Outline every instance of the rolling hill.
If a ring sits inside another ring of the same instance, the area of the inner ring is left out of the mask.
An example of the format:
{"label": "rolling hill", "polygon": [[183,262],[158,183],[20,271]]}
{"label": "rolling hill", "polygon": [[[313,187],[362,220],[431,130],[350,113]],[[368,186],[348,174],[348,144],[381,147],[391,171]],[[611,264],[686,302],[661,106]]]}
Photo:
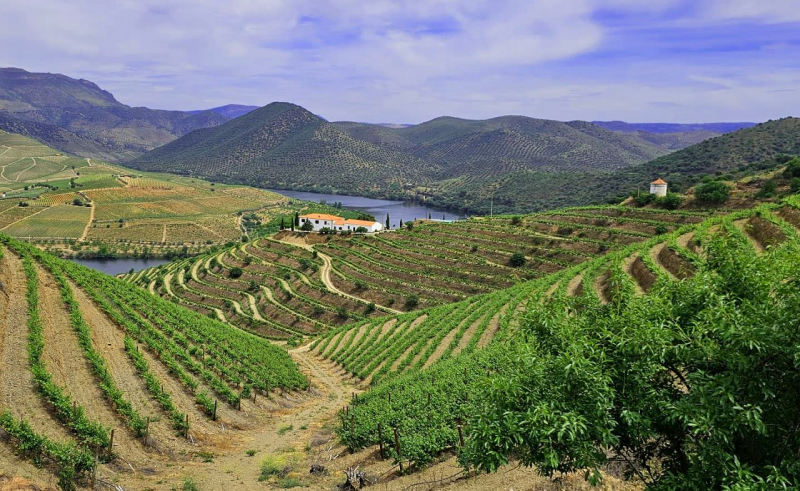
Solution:
{"label": "rolling hill", "polygon": [[387,127],[383,125],[348,122],[329,123],[299,106],[287,103],[273,103],[217,127],[198,130],[129,162],[133,168],[179,173],[267,187],[401,199],[434,200],[453,208],[474,209],[488,204],[487,183],[514,173],[530,171],[579,173],[592,169],[614,170],[642,163],[666,153],[664,149],[645,141],[579,121],[567,123],[516,116],[507,116],[481,121],[444,117],[410,127]]}
{"label": "rolling hill", "polygon": [[469,188],[455,200],[446,195],[432,196],[428,202],[441,206],[456,206],[466,202],[476,211],[486,213],[488,209],[487,196],[494,197],[494,210],[513,212],[517,210],[534,211],[613,201],[639,189],[645,189],[648,183],[658,176],[669,182],[671,190],[684,191],[707,175],[729,175],[733,178],[779,165],[778,155],[800,155],[800,119],[791,117],[758,124],[752,127],[721,135],[641,164],[609,171],[588,168],[583,172],[543,172],[536,170],[528,170],[512,173],[486,181],[482,186]]}
{"label": "rolling hill", "polygon": [[[74,79],[61,74],[33,73],[17,68],[1,68],[0,73],[0,112],[7,117],[0,123],[0,128],[11,132],[13,124],[25,128],[25,134],[58,148],[81,156],[119,161],[131,158],[199,128],[212,127],[227,121],[228,117],[217,111],[189,112],[157,110],[141,107],[131,107],[117,101],[112,94],[89,81]],[[6,118],[21,121],[16,124]],[[55,128],[66,130],[59,132]]]}

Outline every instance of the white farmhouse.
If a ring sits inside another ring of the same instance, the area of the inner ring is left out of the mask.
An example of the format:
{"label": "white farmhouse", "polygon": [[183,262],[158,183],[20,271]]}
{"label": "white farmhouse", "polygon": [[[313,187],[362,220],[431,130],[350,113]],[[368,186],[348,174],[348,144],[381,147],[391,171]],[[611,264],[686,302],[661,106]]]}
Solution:
{"label": "white farmhouse", "polygon": [[666,196],[667,192],[667,183],[660,178],[650,183],[650,193],[660,197]]}
{"label": "white farmhouse", "polygon": [[314,231],[319,231],[325,228],[337,231],[346,231],[355,232],[359,227],[363,227],[369,232],[377,232],[383,230],[383,225],[378,222],[349,219],[333,215],[325,214],[310,214],[299,216],[299,221],[301,228],[306,222],[311,223]]}

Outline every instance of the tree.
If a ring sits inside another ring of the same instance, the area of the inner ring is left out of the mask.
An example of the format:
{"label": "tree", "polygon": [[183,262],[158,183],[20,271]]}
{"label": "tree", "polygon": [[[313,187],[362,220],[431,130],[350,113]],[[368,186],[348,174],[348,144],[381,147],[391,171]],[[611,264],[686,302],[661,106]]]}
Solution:
{"label": "tree", "polygon": [[786,168],[784,172],[784,177],[789,178],[800,178],[800,157],[795,157],[787,163]]}
{"label": "tree", "polygon": [[234,267],[229,270],[229,277],[234,278],[238,278],[242,276],[243,272],[242,268],[238,267]]}
{"label": "tree", "polygon": [[368,229],[366,227],[360,226],[355,229],[355,233],[367,233],[368,231]]}
{"label": "tree", "polygon": [[414,223],[415,222],[407,222],[406,225],[407,230],[411,231],[412,229],[413,231]]}
{"label": "tree", "polygon": [[652,203],[656,201],[657,197],[655,194],[647,193],[643,193],[633,198],[635,202],[638,206],[645,206]]}
{"label": "tree", "polygon": [[761,198],[769,198],[774,196],[777,190],[777,183],[771,179],[766,181],[762,187],[755,196]]}
{"label": "tree", "polygon": [[513,267],[520,267],[524,266],[526,262],[526,258],[524,254],[518,252],[514,252],[511,256],[509,260],[509,265]]}
{"label": "tree", "polygon": [[516,226],[520,225],[522,221],[520,216],[513,216],[511,220],[511,225]]}
{"label": "tree", "polygon": [[709,181],[698,186],[695,191],[695,196],[698,201],[709,204],[721,204],[728,200],[730,193],[728,186],[724,182],[718,181]]}
{"label": "tree", "polygon": [[790,185],[790,189],[792,193],[800,193],[800,178],[796,177],[791,180]]}
{"label": "tree", "polygon": [[73,200],[73,205],[78,206],[84,206],[84,202],[79,197],[75,197]]}
{"label": "tree", "polygon": [[387,212],[385,223],[385,227],[386,229],[390,229],[390,218],[388,213]]}
{"label": "tree", "polygon": [[314,228],[311,222],[306,220],[300,228],[300,230],[308,232],[308,231],[312,231]]}
{"label": "tree", "polygon": [[401,228],[402,230],[403,226],[403,221],[404,220],[400,219],[399,224],[399,228]]}
{"label": "tree", "polygon": [[296,227],[299,227],[300,225],[299,213],[297,212],[295,212],[294,219],[294,223]]}
{"label": "tree", "polygon": [[562,301],[527,316],[519,336],[495,350],[493,375],[469,393],[474,394],[467,431],[470,437],[458,456],[463,465],[493,472],[513,458],[523,465],[534,466],[545,475],[582,470],[590,481],[598,481],[601,467],[614,461],[652,490],[751,490],[796,489],[800,480],[800,431],[800,373],[797,369],[797,319],[800,314],[800,288],[787,266],[792,260],[790,250],[755,257],[746,245],[728,237],[714,238],[708,250],[708,269],[685,281],[669,283],[645,296],[624,295],[620,303],[606,308],[576,308]]}
{"label": "tree", "polygon": [[668,192],[665,196],[656,198],[656,203],[663,208],[670,210],[673,210],[679,208],[683,201],[682,197],[676,193]]}
{"label": "tree", "polygon": [[406,310],[412,310],[416,308],[419,304],[419,297],[415,294],[411,294],[406,297],[405,302],[405,306]]}

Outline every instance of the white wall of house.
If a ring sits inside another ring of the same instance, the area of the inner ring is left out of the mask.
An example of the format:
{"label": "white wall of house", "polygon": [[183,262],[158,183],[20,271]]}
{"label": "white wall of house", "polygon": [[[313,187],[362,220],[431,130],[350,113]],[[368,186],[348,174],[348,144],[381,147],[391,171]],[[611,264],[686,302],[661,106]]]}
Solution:
{"label": "white wall of house", "polygon": [[367,228],[368,232],[377,232],[383,230],[383,225],[377,222],[373,222],[370,226],[364,225],[350,224],[345,221],[344,223],[338,221],[323,219],[319,219],[300,217],[299,219],[301,228],[309,220],[313,226],[313,230],[317,232],[325,228],[327,228],[338,231],[348,231],[355,232],[356,228],[363,227]]}
{"label": "white wall of house", "polygon": [[666,196],[667,192],[667,185],[665,184],[651,184],[650,187],[650,193],[660,197]]}

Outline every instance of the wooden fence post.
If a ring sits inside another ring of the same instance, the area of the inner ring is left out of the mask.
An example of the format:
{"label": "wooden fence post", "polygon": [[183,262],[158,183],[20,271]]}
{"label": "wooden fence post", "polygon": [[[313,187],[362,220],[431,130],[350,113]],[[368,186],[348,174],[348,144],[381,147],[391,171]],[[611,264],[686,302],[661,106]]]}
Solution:
{"label": "wooden fence post", "polygon": [[403,468],[402,459],[401,449],[399,441],[399,436],[397,427],[394,427],[394,429],[395,449],[398,456],[398,460],[401,474],[403,472]]}
{"label": "wooden fence post", "polygon": [[464,439],[462,431],[462,425],[459,423],[457,426],[458,433],[459,437],[460,446],[463,447],[464,445]]}
{"label": "wooden fence post", "polygon": [[115,429],[112,429],[110,435],[110,440],[108,450],[108,452],[110,455],[113,451],[114,438],[115,434]]}
{"label": "wooden fence post", "polygon": [[217,417],[217,400],[215,400],[214,404],[214,408],[212,418],[213,421],[216,421]]}
{"label": "wooden fence post", "polygon": [[382,434],[382,426],[379,422],[377,428],[378,432],[379,442],[380,458],[384,460],[384,452]]}

